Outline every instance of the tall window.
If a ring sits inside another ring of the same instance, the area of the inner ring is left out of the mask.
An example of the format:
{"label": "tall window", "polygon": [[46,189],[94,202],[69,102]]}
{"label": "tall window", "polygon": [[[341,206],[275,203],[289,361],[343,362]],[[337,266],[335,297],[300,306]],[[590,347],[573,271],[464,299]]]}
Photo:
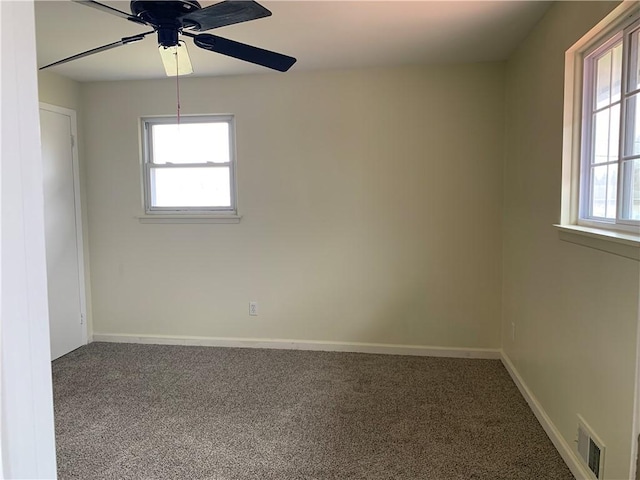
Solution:
{"label": "tall window", "polygon": [[233,116],[210,115],[181,117],[179,125],[175,118],[146,118],[142,119],[145,193],[145,209],[148,214],[156,213],[179,214],[236,213],[234,134]]}
{"label": "tall window", "polygon": [[639,46],[640,22],[636,21],[605,41],[595,46],[584,58],[584,85],[580,206],[580,224],[636,229],[640,224],[640,51]]}

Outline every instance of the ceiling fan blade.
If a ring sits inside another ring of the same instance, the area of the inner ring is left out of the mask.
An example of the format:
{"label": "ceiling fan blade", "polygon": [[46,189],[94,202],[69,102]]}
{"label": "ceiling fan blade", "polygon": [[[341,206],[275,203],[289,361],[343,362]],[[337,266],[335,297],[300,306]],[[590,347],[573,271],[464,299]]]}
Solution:
{"label": "ceiling fan blade", "polygon": [[102,11],[128,20],[140,24],[147,25],[147,23],[135,16],[117,9],[93,0],[71,0],[75,3],[81,4],[87,6],[95,8]]}
{"label": "ceiling fan blade", "polygon": [[135,36],[125,37],[118,41],[99,47],[74,55],[39,68],[41,70],[58,65],[62,64],[81,58],[85,57],[108,50],[124,45],[142,40],[147,35],[154,32],[153,30]]}
{"label": "ceiling fan blade", "polygon": [[220,27],[248,21],[270,16],[272,13],[267,9],[255,1],[235,0],[226,0],[215,4],[195,11],[181,17],[182,20],[197,24],[193,29],[197,31],[204,31]]}
{"label": "ceiling fan blade", "polygon": [[297,60],[292,57],[277,53],[209,34],[205,34],[193,35],[183,31],[183,34],[194,38],[194,42],[198,47],[266,67],[282,72],[287,71]]}

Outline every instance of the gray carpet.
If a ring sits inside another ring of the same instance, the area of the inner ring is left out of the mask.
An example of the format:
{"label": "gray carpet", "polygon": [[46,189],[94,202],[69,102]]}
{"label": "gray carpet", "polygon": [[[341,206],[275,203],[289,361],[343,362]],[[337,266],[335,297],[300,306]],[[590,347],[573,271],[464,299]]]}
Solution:
{"label": "gray carpet", "polygon": [[488,479],[569,479],[573,478],[499,361],[317,352],[93,343],[53,362],[54,397],[59,479],[211,479],[222,480],[367,479]]}

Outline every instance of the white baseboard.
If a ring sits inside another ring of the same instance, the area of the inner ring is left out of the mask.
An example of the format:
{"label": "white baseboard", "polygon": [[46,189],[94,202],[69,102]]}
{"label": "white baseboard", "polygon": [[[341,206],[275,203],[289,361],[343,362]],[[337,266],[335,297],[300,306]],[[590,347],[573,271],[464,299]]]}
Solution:
{"label": "white baseboard", "polygon": [[326,351],[365,353],[421,356],[482,359],[501,359],[501,353],[499,349],[465,348],[456,348],[424,346],[348,342],[331,342],[300,340],[270,339],[234,338],[212,337],[179,336],[120,334],[93,333],[91,341],[98,342],[126,343],[177,345],[226,347]]}
{"label": "white baseboard", "polygon": [[518,372],[506,353],[502,350],[501,357],[503,364],[532,410],[541,425],[559,453],[576,479],[583,480],[590,480],[594,477],[580,461],[577,456],[561,434],[533,393],[530,390]]}

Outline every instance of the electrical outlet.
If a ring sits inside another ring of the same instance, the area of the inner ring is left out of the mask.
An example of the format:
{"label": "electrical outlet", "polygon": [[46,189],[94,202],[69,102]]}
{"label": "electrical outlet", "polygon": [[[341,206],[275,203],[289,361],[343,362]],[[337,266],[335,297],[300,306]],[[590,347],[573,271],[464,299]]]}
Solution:
{"label": "electrical outlet", "polygon": [[512,322],[511,325],[511,331],[512,341],[515,341],[516,335],[516,326],[515,322]]}
{"label": "electrical outlet", "polygon": [[258,314],[258,306],[257,302],[253,301],[252,301],[250,302],[249,303],[249,315],[253,316],[257,316]]}

